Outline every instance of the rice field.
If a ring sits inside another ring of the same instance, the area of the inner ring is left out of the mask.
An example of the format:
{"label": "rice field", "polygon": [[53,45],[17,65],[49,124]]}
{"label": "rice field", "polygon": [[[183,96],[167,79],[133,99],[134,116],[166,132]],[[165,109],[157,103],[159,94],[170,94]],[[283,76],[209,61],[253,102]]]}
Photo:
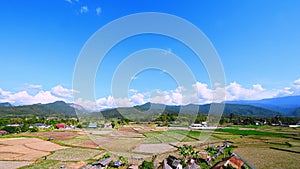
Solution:
{"label": "rice field", "polygon": [[98,155],[103,153],[103,150],[92,149],[82,148],[68,148],[70,149],[60,150],[59,150],[48,156],[47,155],[47,159],[51,160],[66,161],[83,161],[91,159]]}
{"label": "rice field", "polygon": [[292,169],[298,169],[300,164],[300,162],[299,164],[300,154],[293,153],[275,150],[271,149],[267,147],[266,148],[262,148],[256,147],[257,148],[249,147],[246,147],[242,148],[238,148],[234,150],[234,152],[239,154],[240,155],[249,162],[255,167],[261,169],[270,169],[268,168],[277,169],[287,168]]}
{"label": "rice field", "polygon": [[166,143],[186,142],[194,142],[213,141],[220,141],[220,139],[215,137],[209,137],[212,136],[212,132],[202,131],[194,131],[176,130],[168,130],[164,132],[143,132],[142,134],[146,136],[146,138],[143,143],[147,144]]}

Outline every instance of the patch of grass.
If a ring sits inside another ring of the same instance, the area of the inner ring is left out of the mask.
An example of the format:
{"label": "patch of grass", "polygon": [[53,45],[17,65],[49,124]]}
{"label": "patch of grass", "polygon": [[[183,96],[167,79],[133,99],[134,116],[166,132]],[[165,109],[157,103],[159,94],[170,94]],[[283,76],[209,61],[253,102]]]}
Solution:
{"label": "patch of grass", "polygon": [[240,138],[240,136],[231,134],[225,134],[213,133],[212,136],[219,139],[224,140],[231,140],[235,139]]}
{"label": "patch of grass", "polygon": [[48,156],[47,159],[51,160],[68,161],[82,161],[90,159],[102,153],[102,151],[93,149],[89,149],[75,148],[71,148],[67,149],[59,150]]}
{"label": "patch of grass", "polygon": [[282,151],[271,149],[268,147],[264,148],[260,148],[256,147],[255,148],[251,147],[247,147],[243,148],[240,148],[234,149],[234,152],[240,155],[246,160],[257,168],[263,169],[276,168],[284,168],[297,169],[299,168],[299,164],[300,154]]}
{"label": "patch of grass", "polygon": [[49,169],[60,168],[59,164],[58,166],[59,162],[58,160],[40,160],[28,166],[21,167],[20,169]]}
{"label": "patch of grass", "polygon": [[[142,134],[147,137],[146,138],[143,143],[150,144],[162,143],[181,142],[192,142],[201,141],[201,139],[206,138],[212,134],[211,132],[205,131],[193,131],[175,130],[167,130],[169,131],[161,132],[143,132]],[[220,140],[217,138],[210,138],[210,140]]]}
{"label": "patch of grass", "polygon": [[256,130],[241,130],[233,128],[225,128],[221,129],[216,129],[215,131],[221,132],[225,132],[237,135],[259,135],[266,136],[283,137],[287,137],[292,135],[290,134],[286,134],[275,132],[258,131]]}
{"label": "patch of grass", "polygon": [[87,135],[81,135],[77,136],[77,137],[66,140],[60,141],[63,143],[68,145],[72,145],[79,144],[86,141],[90,140],[90,137]]}
{"label": "patch of grass", "polygon": [[142,141],[141,139],[135,138],[121,138],[119,139],[115,139],[112,141],[104,145],[102,145],[103,148],[109,150],[109,151],[122,152],[126,152],[130,151],[135,148],[135,146],[140,144]]}

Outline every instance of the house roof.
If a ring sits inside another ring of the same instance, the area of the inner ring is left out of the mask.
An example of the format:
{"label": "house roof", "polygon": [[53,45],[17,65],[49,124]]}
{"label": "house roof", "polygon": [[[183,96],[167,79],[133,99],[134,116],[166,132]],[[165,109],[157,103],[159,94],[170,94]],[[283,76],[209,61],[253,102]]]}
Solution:
{"label": "house roof", "polygon": [[229,164],[234,167],[238,169],[241,169],[242,165],[243,167],[244,162],[240,159],[234,155],[233,156],[225,158],[221,161],[216,164],[216,165],[211,168],[214,169],[222,169],[225,164],[227,166]]}
{"label": "house roof", "polygon": [[105,166],[109,164],[112,160],[112,158],[107,158],[102,160],[92,163],[94,164],[92,165],[98,165]]}
{"label": "house roof", "polygon": [[137,169],[140,168],[136,165],[132,165],[128,168],[131,169]]}
{"label": "house roof", "polygon": [[200,166],[199,166],[195,163],[191,164],[193,165],[188,165],[182,169],[201,169]]}
{"label": "house roof", "polygon": [[4,134],[8,133],[8,132],[4,130],[0,130],[0,134]]}
{"label": "house roof", "polygon": [[171,167],[175,167],[175,168],[179,165],[181,164],[181,160],[180,160],[175,157],[170,155],[167,159],[167,164],[171,166]]}
{"label": "house roof", "polygon": [[89,123],[88,127],[90,128],[94,128],[98,127],[98,124],[96,123]]}
{"label": "house roof", "polygon": [[46,126],[46,124],[42,123],[37,123],[34,125],[39,126]]}
{"label": "house roof", "polygon": [[56,127],[59,128],[64,128],[65,126],[65,124],[61,123],[62,124],[57,124]]}

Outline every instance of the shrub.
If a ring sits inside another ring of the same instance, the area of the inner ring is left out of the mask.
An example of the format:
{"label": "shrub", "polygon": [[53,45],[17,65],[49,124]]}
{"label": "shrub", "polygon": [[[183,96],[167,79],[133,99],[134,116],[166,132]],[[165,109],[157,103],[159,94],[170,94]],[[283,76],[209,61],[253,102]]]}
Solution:
{"label": "shrub", "polygon": [[143,161],[142,166],[141,164],[140,169],[154,169],[154,163],[153,162]]}

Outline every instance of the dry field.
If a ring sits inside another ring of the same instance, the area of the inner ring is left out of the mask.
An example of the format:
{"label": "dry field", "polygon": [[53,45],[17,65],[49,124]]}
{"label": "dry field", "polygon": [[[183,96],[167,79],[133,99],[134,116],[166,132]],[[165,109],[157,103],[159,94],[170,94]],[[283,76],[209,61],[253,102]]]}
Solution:
{"label": "dry field", "polygon": [[53,143],[36,138],[12,138],[8,139],[1,139],[0,142],[0,160],[21,160],[30,161],[48,155],[52,151],[54,151],[68,148]]}
{"label": "dry field", "polygon": [[25,166],[32,164],[34,162],[24,161],[0,161],[0,169],[15,169]]}
{"label": "dry field", "polygon": [[74,131],[52,131],[50,132],[36,132],[30,133],[28,132],[20,134],[22,136],[37,136],[47,138],[54,138],[56,140],[65,140],[73,138],[79,135],[80,134]]}
{"label": "dry field", "polygon": [[31,164],[31,163],[37,159],[48,155],[53,151],[69,148],[67,147],[61,146],[48,141],[46,141],[36,138],[3,138],[5,139],[0,139],[0,168],[8,168],[10,169],[17,168]]}
{"label": "dry field", "polygon": [[169,144],[161,143],[163,144],[141,144],[134,149],[133,152],[145,153],[154,154],[158,154],[162,153],[171,152],[177,149]]}
{"label": "dry field", "polygon": [[281,169],[285,168],[294,169],[298,169],[300,164],[299,161],[300,158],[300,154],[293,153],[276,150],[275,150],[268,148],[256,148],[250,147],[252,148],[248,148],[244,147],[246,148],[238,148],[234,150],[234,152],[239,154],[240,155],[249,162],[255,167],[261,169],[270,169],[268,168],[276,169]]}
{"label": "dry field", "polygon": [[66,161],[83,161],[91,159],[95,157],[100,154],[103,154],[103,150],[92,149],[82,148],[71,148],[67,149],[64,149],[56,151],[52,154],[47,157],[47,159],[51,160]]}

